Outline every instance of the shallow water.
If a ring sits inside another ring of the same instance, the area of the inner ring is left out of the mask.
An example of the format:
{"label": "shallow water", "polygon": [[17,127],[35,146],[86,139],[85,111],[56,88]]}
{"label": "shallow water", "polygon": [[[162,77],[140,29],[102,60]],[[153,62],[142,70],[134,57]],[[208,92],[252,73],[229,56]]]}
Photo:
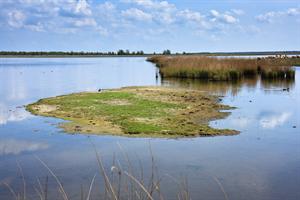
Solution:
{"label": "shallow water", "polygon": [[[39,177],[43,182],[49,173],[36,158],[37,155],[53,170],[63,183],[71,199],[80,199],[81,184],[86,191],[92,178],[97,171],[97,164],[92,142],[100,152],[105,165],[109,169],[115,152],[120,160],[124,160],[119,145],[123,147],[133,162],[142,161],[146,174],[151,166],[151,158],[148,147],[150,143],[160,173],[164,178],[162,188],[166,199],[176,199],[175,191],[179,191],[175,183],[170,179],[169,175],[176,178],[187,177],[190,195],[194,199],[224,199],[224,195],[217,181],[221,183],[229,199],[233,200],[250,199],[272,200],[281,199],[300,199],[300,137],[299,133],[300,123],[300,70],[296,68],[296,77],[295,81],[262,82],[258,80],[246,80],[238,83],[230,84],[215,82],[205,82],[156,79],[157,68],[143,58],[0,58],[0,182],[5,182],[9,184],[17,191],[22,191],[22,179],[18,165],[22,168],[26,182],[28,199],[38,199],[34,187]],[[160,85],[162,84],[177,87],[185,87],[203,90],[224,96],[223,103],[237,107],[228,118],[212,122],[212,126],[220,128],[230,128],[240,130],[241,134],[234,136],[205,137],[184,139],[156,139],[101,136],[72,135],[64,133],[55,125],[63,121],[58,119],[33,116],[24,110],[22,106],[42,98],[75,92],[138,85]],[[52,199],[58,197],[57,186],[53,178],[49,176],[49,194]],[[0,189],[0,199],[13,199],[8,189],[2,185]],[[96,186],[100,185],[101,179],[98,175],[96,179]],[[94,188],[93,196],[100,197],[98,191]],[[290,87],[289,93],[282,89]]]}

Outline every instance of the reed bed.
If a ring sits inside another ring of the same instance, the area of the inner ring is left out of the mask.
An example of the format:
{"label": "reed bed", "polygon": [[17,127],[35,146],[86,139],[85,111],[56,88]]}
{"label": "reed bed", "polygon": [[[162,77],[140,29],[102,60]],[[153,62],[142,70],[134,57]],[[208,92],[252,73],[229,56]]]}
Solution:
{"label": "reed bed", "polygon": [[149,61],[155,63],[159,67],[162,78],[168,77],[179,78],[187,78],[220,81],[233,81],[245,78],[261,76],[262,79],[294,79],[295,75],[295,70],[290,66],[300,65],[300,57],[284,58],[269,57],[265,58],[234,58],[230,57],[226,58],[211,57],[205,56],[155,56],[147,59]]}

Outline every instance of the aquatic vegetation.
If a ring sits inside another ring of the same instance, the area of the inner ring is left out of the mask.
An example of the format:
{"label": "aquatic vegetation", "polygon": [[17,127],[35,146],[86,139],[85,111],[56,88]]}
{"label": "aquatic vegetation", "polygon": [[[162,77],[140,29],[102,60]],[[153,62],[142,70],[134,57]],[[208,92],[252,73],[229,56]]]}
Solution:
{"label": "aquatic vegetation", "polygon": [[109,90],[98,93],[79,93],[43,99],[27,106],[27,110],[38,115],[55,117],[72,121],[61,125],[67,132],[74,133],[114,134],[131,136],[160,137],[206,136],[219,135],[230,135],[239,133],[233,130],[219,130],[208,126],[209,121],[226,117],[229,113],[219,111],[231,109],[231,107],[221,104],[218,97],[214,96],[195,90],[188,90],[159,87],[131,87],[114,90]]}
{"label": "aquatic vegetation", "polygon": [[147,59],[149,61],[155,63],[159,67],[161,76],[166,77],[186,78],[225,81],[232,81],[239,80],[243,78],[249,78],[257,76],[261,76],[264,79],[294,79],[295,73],[291,66],[300,65],[300,57],[290,57],[278,58],[274,57],[258,58],[234,58],[230,57],[226,58],[221,58],[205,56],[154,56]]}

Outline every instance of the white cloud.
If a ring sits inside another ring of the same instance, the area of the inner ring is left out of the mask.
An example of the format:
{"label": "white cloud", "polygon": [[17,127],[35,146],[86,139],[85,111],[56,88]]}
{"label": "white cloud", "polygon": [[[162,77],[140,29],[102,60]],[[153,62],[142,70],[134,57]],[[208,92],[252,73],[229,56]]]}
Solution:
{"label": "white cloud", "polygon": [[213,17],[219,17],[220,16],[219,12],[215,10],[211,10],[210,12]]}
{"label": "white cloud", "polygon": [[300,13],[300,8],[291,8],[287,10],[287,14],[293,16],[299,15]]}
{"label": "white cloud", "polygon": [[226,14],[223,15],[223,20],[227,23],[231,23],[232,24],[238,22],[238,21],[239,20],[234,17],[230,15]]}
{"label": "white cloud", "polygon": [[219,22],[231,24],[234,24],[238,22],[238,19],[232,15],[229,13],[231,12],[221,13],[215,10],[211,10],[210,12],[212,17],[211,20],[211,21],[215,22]]}
{"label": "white cloud", "polygon": [[[165,0],[119,0],[127,5],[125,10],[109,1],[101,3],[96,1],[84,0],[57,0],[53,1],[21,0],[10,1],[10,3],[6,0],[5,5],[6,9],[0,10],[0,14],[3,13],[7,16],[6,25],[16,29],[21,28],[28,29],[32,31],[44,31],[60,33],[74,33],[88,29],[98,32],[102,35],[112,35],[131,30],[139,30],[137,21],[146,22],[152,22],[148,29],[157,29],[161,28],[166,29],[171,33],[173,29],[179,28],[183,24],[188,26],[196,32],[201,31],[209,31],[213,34],[218,34],[239,22],[238,16],[244,14],[243,10],[233,9],[222,12],[215,10],[206,13],[191,9],[179,9],[173,4]],[[296,10],[289,10],[290,15],[293,15],[299,11]],[[13,10],[8,8],[14,8]]]}
{"label": "white cloud", "polygon": [[98,8],[101,10],[106,11],[110,11],[115,10],[116,6],[112,3],[107,1],[108,2],[104,2],[104,3],[99,5]]}
{"label": "white cloud", "polygon": [[7,14],[8,18],[7,22],[10,27],[15,28],[25,28],[33,31],[40,32],[44,31],[44,27],[42,23],[40,22],[33,23],[29,23],[26,21],[27,17],[22,11],[16,10],[12,10],[14,11],[9,11]]}
{"label": "white cloud", "polygon": [[280,18],[283,17],[292,16],[296,16],[300,15],[300,8],[290,8],[284,11],[273,11],[267,12],[263,14],[261,14],[257,16],[256,17],[257,20],[263,22],[272,23],[276,21]]}
{"label": "white cloud", "polygon": [[256,19],[263,22],[267,22],[271,23],[275,17],[278,17],[282,14],[278,12],[268,12],[264,14],[262,14],[257,16]]}
{"label": "white cloud", "polygon": [[[203,14],[197,11],[194,11],[189,9],[185,9],[177,12],[177,17],[187,23],[190,23],[196,26],[196,33],[203,33],[203,31],[208,31],[216,33],[220,33],[222,32],[230,26],[235,24],[239,21],[234,15],[232,11],[227,11],[223,13],[220,13],[220,12],[216,10],[212,10],[207,14]],[[217,36],[213,34],[211,34],[211,39],[216,40]]]}
{"label": "white cloud", "polygon": [[117,9],[116,5],[110,2],[107,1],[105,2],[96,6],[95,5],[95,9],[93,13],[94,18],[97,20],[98,24],[102,24],[103,26],[106,22],[107,29],[109,27],[111,27],[115,24],[123,23],[121,22],[122,18],[119,17],[121,13],[122,12]]}
{"label": "white cloud", "polygon": [[177,9],[175,5],[170,3],[166,1],[162,1],[144,0],[121,0],[123,1],[121,2],[134,4],[141,7],[142,8],[147,10],[147,13],[152,15],[152,19],[156,21],[157,22],[164,24],[170,24],[174,22],[175,22],[176,12]]}
{"label": "white cloud", "polygon": [[26,28],[33,31],[38,32],[44,32],[45,30],[43,24],[40,22],[36,23],[38,24],[30,24],[23,26]]}
{"label": "white cloud", "polygon": [[156,17],[157,15],[157,18],[156,19],[163,24],[170,24],[174,22],[175,20],[175,19],[172,13],[168,12],[163,12],[165,13],[157,13]]}
{"label": "white cloud", "polygon": [[[60,0],[56,0],[58,1],[50,1],[40,2],[40,5],[42,5],[46,7],[50,10],[53,10],[53,8],[57,8],[56,12],[57,11],[59,15],[66,17],[77,17],[90,16],[92,15],[92,11],[90,6],[89,3],[85,0],[70,0],[66,1]],[[38,2],[40,1],[35,1]]]}
{"label": "white cloud", "polygon": [[22,27],[24,24],[24,22],[26,18],[25,14],[21,11],[17,10],[12,11],[8,12],[8,23],[11,27],[18,28]]}
{"label": "white cloud", "polygon": [[208,25],[206,17],[199,12],[190,10],[188,9],[184,9],[186,10],[179,11],[177,15],[180,19],[181,18],[186,21],[189,22],[195,23],[197,27],[203,28],[207,29],[209,27],[209,23]]}
{"label": "white cloud", "polygon": [[170,3],[166,1],[161,1],[145,0],[122,0],[122,2],[128,3],[132,3],[143,7],[149,9],[153,9],[164,10],[166,11],[175,9],[176,7],[175,5]]}
{"label": "white cloud", "polygon": [[[80,30],[79,27],[97,27],[97,23],[93,16],[92,10],[90,5],[87,0],[67,0],[69,1],[62,0],[48,1],[26,0],[16,0],[11,2],[6,1],[5,8],[6,9],[0,10],[0,14],[1,13],[7,16],[7,23],[10,27],[15,28],[22,28],[40,32],[43,31],[60,32],[58,33],[67,32],[76,32],[76,30]],[[10,8],[18,8],[11,11]]]}
{"label": "white cloud", "polygon": [[[121,0],[121,2],[133,4],[139,7],[139,12],[135,9],[131,8],[132,12],[125,14],[131,17],[133,19],[137,18],[140,20],[150,20],[150,14],[152,22],[157,22],[166,26],[166,27],[173,28],[184,23],[192,28],[196,29],[196,32],[201,31],[216,31],[220,32],[229,26],[235,24],[239,22],[238,16],[244,14],[244,10],[234,9],[221,13],[216,10],[212,10],[207,14],[203,14],[197,11],[190,9],[179,9],[173,4],[166,1],[144,0]],[[121,12],[124,14],[125,12]]]}
{"label": "white cloud", "polygon": [[92,10],[91,12],[90,7],[86,0],[79,0],[76,5],[75,12],[78,13],[79,13],[89,16],[92,14]]}
{"label": "white cloud", "polygon": [[122,2],[127,3],[133,3],[141,6],[148,7],[152,7],[154,3],[152,0],[121,0]]}
{"label": "white cloud", "polygon": [[202,22],[204,20],[204,16],[203,16],[198,12],[192,11],[188,9],[184,9],[186,10],[179,11],[178,14],[179,17],[182,17],[187,20],[198,22]]}
{"label": "white cloud", "polygon": [[152,15],[141,10],[136,8],[132,8],[128,9],[124,11],[122,11],[122,16],[133,19],[141,21],[151,21],[152,19]]}

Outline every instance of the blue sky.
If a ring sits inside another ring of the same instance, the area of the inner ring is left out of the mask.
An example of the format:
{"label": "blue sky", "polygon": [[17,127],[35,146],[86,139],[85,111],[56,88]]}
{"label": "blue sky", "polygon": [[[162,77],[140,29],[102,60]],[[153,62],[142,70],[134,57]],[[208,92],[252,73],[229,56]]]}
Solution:
{"label": "blue sky", "polygon": [[294,0],[182,0],[109,0],[105,1],[97,0],[0,0],[0,50],[51,51],[115,51],[119,49],[140,50],[147,52],[159,52],[165,49],[170,49],[174,52],[199,52],[208,51],[212,52],[221,51],[257,51],[280,50],[300,50],[300,0]]}

